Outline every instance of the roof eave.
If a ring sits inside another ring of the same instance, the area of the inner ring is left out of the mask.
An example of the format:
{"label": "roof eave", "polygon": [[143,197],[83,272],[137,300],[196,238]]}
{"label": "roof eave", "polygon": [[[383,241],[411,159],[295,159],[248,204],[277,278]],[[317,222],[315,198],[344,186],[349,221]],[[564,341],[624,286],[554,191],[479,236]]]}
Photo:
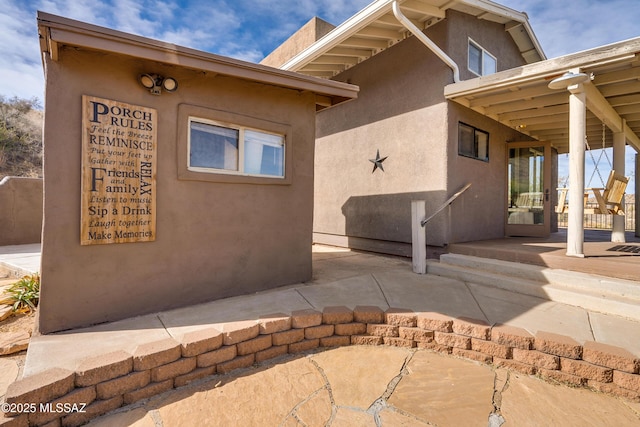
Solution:
{"label": "roof eave", "polygon": [[[523,25],[530,41],[539,56],[540,60],[544,60],[547,59],[545,54],[529,22],[528,15],[524,12],[520,12],[503,5],[494,2],[489,0],[459,0],[457,3],[465,4],[485,11],[492,14],[498,15]],[[536,61],[528,61],[526,57],[524,58],[529,63]],[[455,2],[452,6],[455,6]]]}
{"label": "roof eave", "polygon": [[640,37],[575,53],[530,64],[484,76],[447,85],[444,92],[446,98],[452,98],[471,95],[499,87],[504,87],[516,84],[522,84],[535,79],[544,78],[551,80],[574,68],[581,68],[627,60],[636,56],[640,49]]}
{"label": "roof eave", "polygon": [[[284,70],[300,70],[331,50],[350,37],[355,36],[360,31],[386,14],[391,13],[394,0],[378,0],[369,5],[330,32],[313,44],[296,55],[279,67]],[[444,9],[440,9],[443,15],[447,9],[454,8],[458,5],[468,6],[483,11],[487,14],[497,15],[509,21],[517,22],[523,26],[531,45],[535,51],[535,55],[526,55],[526,52],[521,51],[524,59],[529,63],[546,59],[544,52],[529,23],[527,13],[520,12],[487,0],[460,0],[455,2],[449,2]],[[398,0],[401,6],[406,0]]]}
{"label": "roof eave", "polygon": [[[640,58],[640,37],[631,39],[527,65],[485,76],[447,85],[444,89],[444,97],[495,119],[510,127],[520,126],[519,122],[524,123],[525,133],[532,129],[543,135],[547,131],[540,126],[551,123],[550,129],[558,129],[556,115],[567,113],[568,110],[555,110],[563,104],[568,104],[568,94],[548,89],[548,84],[551,80],[562,75],[566,72],[578,70],[594,76],[593,82],[583,84],[587,95],[587,109],[613,132],[623,132],[628,144],[640,153],[640,128],[633,114],[640,104],[635,98],[637,91],[634,72],[635,66]],[[533,124],[537,129],[526,126],[530,115],[536,117],[528,124]],[[556,138],[563,145],[568,145],[559,136],[559,132],[555,130]],[[628,82],[629,86],[623,86],[623,82]],[[609,100],[616,102],[615,108]],[[542,115],[550,118],[541,120]]]}
{"label": "roof eave", "polygon": [[391,11],[393,0],[379,0],[372,3],[331,31],[316,42],[296,55],[279,67],[284,70],[296,70],[301,68],[340,43],[381,16]]}
{"label": "roof eave", "polygon": [[41,40],[40,45],[42,53],[49,53],[53,59],[57,59],[57,51],[61,45],[73,46],[119,54],[230,76],[297,90],[309,91],[338,103],[350,99],[356,98],[359,90],[355,85],[312,77],[297,73],[234,59],[139,36],[38,11],[37,19]]}

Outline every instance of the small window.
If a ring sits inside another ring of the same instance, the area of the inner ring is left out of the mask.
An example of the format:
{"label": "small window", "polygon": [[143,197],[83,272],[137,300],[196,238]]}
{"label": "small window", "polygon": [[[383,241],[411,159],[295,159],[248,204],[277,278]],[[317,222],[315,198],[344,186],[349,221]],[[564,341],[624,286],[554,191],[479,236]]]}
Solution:
{"label": "small window", "polygon": [[497,61],[495,57],[476,43],[469,38],[468,47],[468,69],[479,76],[497,73]]}
{"label": "small window", "polygon": [[189,117],[189,170],[203,172],[236,174],[254,176],[278,178],[284,178],[284,161],[285,155],[284,136],[246,127],[219,123]]}
{"label": "small window", "polygon": [[489,162],[489,133],[463,123],[459,123],[459,131],[458,135],[459,149],[459,155]]}

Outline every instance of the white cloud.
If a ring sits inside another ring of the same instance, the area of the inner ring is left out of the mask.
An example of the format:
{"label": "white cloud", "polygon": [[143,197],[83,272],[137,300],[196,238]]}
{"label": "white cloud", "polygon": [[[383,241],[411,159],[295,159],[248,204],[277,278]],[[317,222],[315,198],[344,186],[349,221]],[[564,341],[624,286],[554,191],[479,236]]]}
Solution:
{"label": "white cloud", "polygon": [[[34,10],[38,10],[57,15],[65,16],[65,17],[102,26],[109,26],[112,8],[108,2],[97,2],[93,0],[41,0],[32,6]],[[20,0],[10,0],[18,2]]]}
{"label": "white cloud", "polygon": [[44,99],[44,81],[42,64],[33,64],[17,63],[10,67],[0,67],[0,94],[9,98],[16,97],[26,99],[38,98],[41,104]]}
{"label": "white cloud", "polygon": [[39,53],[38,38],[34,12],[21,8],[17,3],[9,2],[0,11],[0,58],[2,58],[2,65],[0,65],[0,95],[11,97],[30,98],[36,97],[43,101],[43,73]]}
{"label": "white cloud", "polygon": [[[36,29],[36,9],[86,22],[169,42],[175,44],[255,62],[259,61],[315,15],[337,26],[369,4],[372,0],[105,0],[5,0],[0,11],[0,54],[3,60],[0,66],[0,94],[12,96],[42,96],[42,71]],[[640,8],[632,7],[636,0],[576,0],[569,2],[560,2],[553,0],[499,0],[498,2],[517,10],[525,10],[547,56],[553,57],[640,35],[637,25],[640,20]]]}

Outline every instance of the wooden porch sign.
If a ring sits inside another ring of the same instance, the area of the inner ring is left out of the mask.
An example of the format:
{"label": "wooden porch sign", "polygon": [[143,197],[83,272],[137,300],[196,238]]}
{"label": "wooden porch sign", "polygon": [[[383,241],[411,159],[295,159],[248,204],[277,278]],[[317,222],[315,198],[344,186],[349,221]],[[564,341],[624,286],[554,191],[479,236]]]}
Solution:
{"label": "wooden porch sign", "polygon": [[157,110],[153,109],[85,95],[82,100],[83,108],[81,207],[81,245],[154,241],[156,233]]}

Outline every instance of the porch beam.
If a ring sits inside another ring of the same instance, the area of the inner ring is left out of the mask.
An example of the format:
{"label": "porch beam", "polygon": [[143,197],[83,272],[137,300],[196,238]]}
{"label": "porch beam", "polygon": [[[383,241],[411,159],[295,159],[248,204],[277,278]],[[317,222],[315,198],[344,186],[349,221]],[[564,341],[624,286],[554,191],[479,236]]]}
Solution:
{"label": "porch beam", "polygon": [[587,108],[592,112],[614,132],[623,132],[627,141],[638,152],[640,152],[640,139],[629,127],[622,119],[616,111],[598,89],[592,83],[588,82],[583,84],[586,95],[587,103]]}
{"label": "porch beam", "polygon": [[552,116],[557,114],[568,113],[569,109],[568,104],[564,104],[560,105],[547,107],[533,108],[517,111],[512,111],[500,114],[498,118],[502,121],[505,121],[523,119],[537,117]]}

